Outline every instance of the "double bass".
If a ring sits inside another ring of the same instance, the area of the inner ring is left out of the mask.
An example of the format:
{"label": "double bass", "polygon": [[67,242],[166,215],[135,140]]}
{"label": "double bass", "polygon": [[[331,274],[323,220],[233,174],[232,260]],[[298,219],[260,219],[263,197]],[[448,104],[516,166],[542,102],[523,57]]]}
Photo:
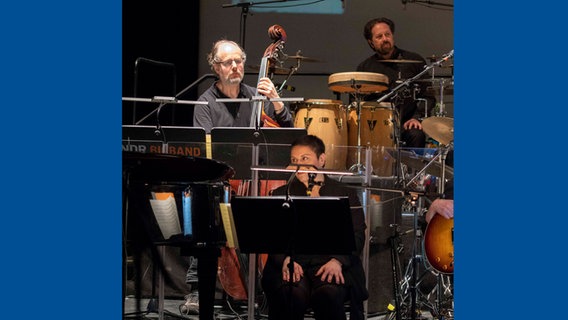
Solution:
{"label": "double bass", "polygon": [[[247,300],[249,295],[247,288],[248,278],[248,264],[244,256],[239,252],[238,248],[230,248],[227,246],[221,248],[221,255],[218,260],[218,277],[223,288],[227,294],[236,300]],[[268,30],[268,34],[272,42],[266,49],[263,55],[257,83],[263,78],[267,76],[270,65],[276,63],[279,54],[282,49],[287,38],[286,33],[280,25],[272,25]],[[253,103],[253,110],[250,125],[252,127],[280,127],[279,124],[265,113],[263,100],[255,100]],[[231,180],[231,189],[237,190],[236,195],[243,196],[249,195],[250,185],[251,181],[235,180]],[[286,183],[278,180],[272,182],[268,181],[263,185],[261,181],[260,195],[267,195],[269,191]],[[258,272],[261,274],[267,259],[267,254],[260,254],[258,257]]]}
{"label": "double bass", "polygon": [[[287,39],[286,31],[279,25],[272,25],[268,30],[268,35],[273,42],[266,48],[262,58],[259,73],[257,84],[259,83],[262,78],[267,77],[270,66],[276,62]],[[264,101],[260,100],[261,101],[254,101],[253,106],[253,111],[251,117],[250,126],[258,128],[262,125],[266,127],[280,127],[277,122],[266,114],[264,108]]]}

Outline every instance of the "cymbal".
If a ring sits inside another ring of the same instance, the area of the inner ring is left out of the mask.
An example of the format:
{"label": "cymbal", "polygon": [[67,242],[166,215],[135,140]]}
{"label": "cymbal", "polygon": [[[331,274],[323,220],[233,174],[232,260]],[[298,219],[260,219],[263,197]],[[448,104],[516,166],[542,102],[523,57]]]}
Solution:
{"label": "cymbal", "polygon": [[422,125],[424,132],[434,139],[442,144],[446,145],[450,144],[453,140],[454,128],[454,119],[446,117],[430,117],[422,120]]}
{"label": "cymbal", "polygon": [[[290,69],[274,66],[270,66],[267,73],[270,73],[278,75],[288,75],[291,71]],[[260,66],[258,65],[249,65],[248,68],[256,72],[257,72],[260,70]]]}
{"label": "cymbal", "polygon": [[397,59],[386,59],[384,60],[379,60],[379,62],[396,63],[424,63],[424,62],[419,60],[415,60]]}
{"label": "cymbal", "polygon": [[286,59],[296,59],[307,62],[320,62],[322,61],[314,58],[310,58],[302,55],[288,55],[287,54]]}
{"label": "cymbal", "polygon": [[381,92],[387,90],[389,81],[388,77],[382,74],[369,72],[342,72],[330,75],[328,79],[328,85],[329,89],[335,92],[346,93],[372,93]]}

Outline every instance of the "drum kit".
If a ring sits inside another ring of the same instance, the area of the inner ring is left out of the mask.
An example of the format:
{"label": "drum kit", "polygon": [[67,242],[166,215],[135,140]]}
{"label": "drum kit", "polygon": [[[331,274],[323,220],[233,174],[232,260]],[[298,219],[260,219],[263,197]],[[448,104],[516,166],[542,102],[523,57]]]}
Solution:
{"label": "drum kit", "polygon": [[[328,87],[333,93],[348,94],[353,97],[352,103],[346,106],[340,100],[324,99],[307,99],[303,101],[290,103],[294,118],[294,126],[307,129],[308,133],[319,137],[325,142],[327,159],[326,164],[327,169],[355,171],[361,173],[365,172],[364,152],[367,147],[375,148],[370,166],[373,174],[379,177],[405,175],[396,171],[404,165],[418,171],[424,167],[424,159],[405,155],[393,156],[387,153],[400,148],[399,133],[401,126],[396,106],[396,99],[392,99],[393,103],[385,101],[403,88],[409,88],[411,83],[414,88],[423,87],[426,91],[421,95],[435,97],[438,102],[429,117],[427,104],[422,124],[423,130],[429,138],[435,141],[435,145],[449,148],[453,148],[453,118],[447,117],[444,108],[444,95],[453,94],[453,78],[434,77],[434,67],[453,68],[453,64],[446,63],[453,57],[453,50],[439,58],[433,56],[429,58],[431,62],[424,70],[412,78],[404,80],[399,77],[394,88],[389,88],[389,77],[383,74],[370,72],[343,72],[331,74],[328,79]],[[320,60],[302,55],[301,51],[297,51],[295,55],[283,55],[284,60],[294,60],[296,65],[286,68],[273,64],[268,71],[269,75],[286,75],[286,79],[278,90],[281,91],[291,76],[299,69],[301,62],[322,62]],[[402,65],[422,63],[424,61],[401,59],[389,59],[381,62]],[[426,163],[427,172],[440,173],[439,162]],[[366,96],[383,92],[382,98],[375,101],[364,101]],[[430,71],[432,76],[428,79],[422,76]],[[259,70],[259,66],[247,66],[253,70]],[[417,100],[424,100],[412,95]],[[448,174],[453,174],[450,167]]]}

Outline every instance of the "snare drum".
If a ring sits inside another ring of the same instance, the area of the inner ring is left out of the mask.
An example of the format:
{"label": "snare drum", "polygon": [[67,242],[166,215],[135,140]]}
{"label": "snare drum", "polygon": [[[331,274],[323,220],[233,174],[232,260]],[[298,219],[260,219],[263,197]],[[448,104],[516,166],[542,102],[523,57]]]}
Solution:
{"label": "snare drum", "polygon": [[340,100],[314,99],[309,99],[303,102],[297,103],[291,108],[295,108],[294,125],[297,128],[305,128],[308,134],[314,135],[320,138],[324,142],[326,149],[326,169],[344,170],[346,165],[348,136],[347,132],[346,109]]}
{"label": "snare drum", "polygon": [[[390,102],[361,102],[361,116],[360,145],[358,142],[358,125],[357,121],[358,117],[357,109],[357,105],[351,105],[348,109],[348,143],[350,147],[363,146],[371,146],[373,149],[372,159],[373,173],[377,175],[384,176],[392,175],[393,169],[393,158],[388,154],[387,149],[394,148],[395,144],[394,137],[394,128],[393,107]],[[364,149],[360,149],[361,155],[359,160],[357,148],[349,148],[348,161],[349,164],[357,164],[363,161],[365,157]]]}

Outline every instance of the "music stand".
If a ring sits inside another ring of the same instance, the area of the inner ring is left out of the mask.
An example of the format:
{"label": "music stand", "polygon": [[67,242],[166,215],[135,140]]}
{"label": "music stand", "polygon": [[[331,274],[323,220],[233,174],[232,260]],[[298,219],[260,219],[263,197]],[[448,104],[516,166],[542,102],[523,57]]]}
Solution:
{"label": "music stand", "polygon": [[234,196],[231,200],[231,205],[240,251],[244,253],[284,253],[289,255],[300,254],[351,254],[355,249],[355,241],[350,207],[348,197],[323,197],[313,198],[305,196],[293,196],[288,199],[284,196],[261,197],[257,196],[250,197]]}
{"label": "music stand", "polygon": [[[290,256],[290,268],[293,268],[293,258],[295,254],[351,254],[355,249],[355,241],[349,201],[347,197],[322,197],[314,198],[298,196],[290,197],[281,196],[267,197],[244,197],[234,196],[231,200],[233,218],[238,240],[238,247],[242,252],[251,254],[262,253],[284,253]],[[253,310],[249,307],[249,319],[254,318]]]}

